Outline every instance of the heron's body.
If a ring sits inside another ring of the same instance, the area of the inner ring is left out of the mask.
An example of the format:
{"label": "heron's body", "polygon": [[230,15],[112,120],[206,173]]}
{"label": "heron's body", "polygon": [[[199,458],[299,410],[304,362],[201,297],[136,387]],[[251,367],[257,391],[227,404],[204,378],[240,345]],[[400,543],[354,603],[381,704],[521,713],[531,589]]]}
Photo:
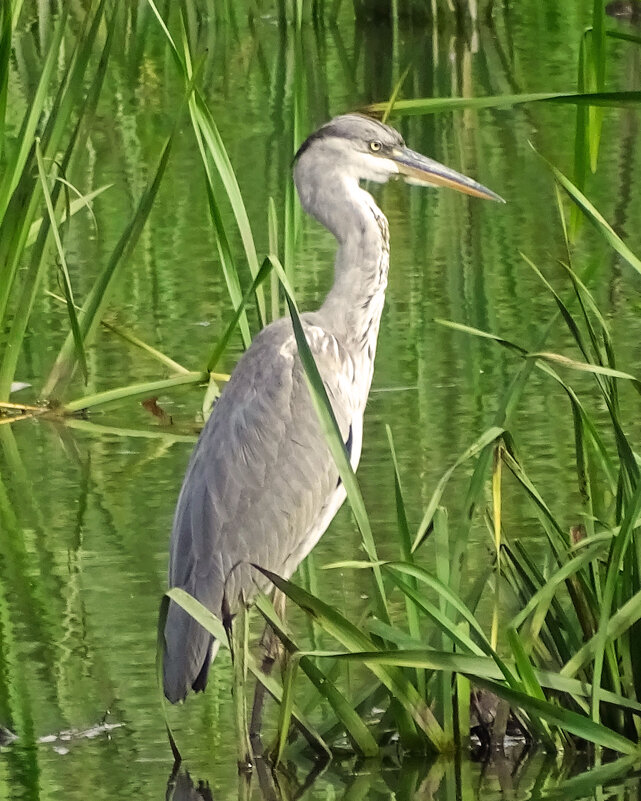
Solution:
{"label": "heron's body", "polygon": [[[320,538],[346,497],[313,407],[289,318],[281,319],[264,328],[240,360],[201,434],[189,464],[176,509],[171,544],[169,585],[183,588],[219,617],[234,615],[239,603],[249,603],[259,588],[269,590],[266,580],[250,565],[257,564],[288,578]],[[371,120],[350,115],[334,119],[306,141],[296,158],[295,179],[302,205],[334,234],[338,243],[334,284],[319,311],[302,314],[304,332],[321,375],[353,467],[358,465],[361,449],[364,411],[372,379],[376,346],[389,266],[388,222],[370,195],[358,185],[361,177],[384,181],[397,171],[390,160],[366,151],[373,142],[394,153],[405,147],[396,131]],[[171,701],[181,700],[192,689],[204,689],[212,652],[213,637],[173,602],[165,626],[164,692]],[[367,148],[354,154],[355,133]]]}

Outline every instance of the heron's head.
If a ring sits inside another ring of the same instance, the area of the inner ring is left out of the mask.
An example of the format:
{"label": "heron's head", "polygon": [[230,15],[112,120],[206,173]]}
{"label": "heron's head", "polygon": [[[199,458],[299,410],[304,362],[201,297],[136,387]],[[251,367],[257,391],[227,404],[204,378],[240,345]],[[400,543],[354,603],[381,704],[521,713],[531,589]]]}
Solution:
{"label": "heron's head", "polygon": [[400,178],[411,184],[438,187],[445,186],[473,196],[504,202],[501,197],[475,181],[435,161],[407,148],[400,134],[392,128],[371,118],[358,114],[347,114],[332,119],[307,138],[297,153],[295,172],[300,193],[302,173],[308,176],[310,171],[335,172],[344,177],[383,183],[393,178]]}

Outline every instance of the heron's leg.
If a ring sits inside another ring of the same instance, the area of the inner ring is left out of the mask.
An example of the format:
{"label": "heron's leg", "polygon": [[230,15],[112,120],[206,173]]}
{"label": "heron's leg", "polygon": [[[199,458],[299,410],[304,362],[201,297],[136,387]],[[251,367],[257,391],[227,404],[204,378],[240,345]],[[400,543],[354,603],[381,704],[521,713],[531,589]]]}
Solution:
{"label": "heron's leg", "polygon": [[[279,801],[286,796],[280,792],[279,786],[270,765],[265,761],[261,759],[256,759],[256,771],[260,793],[260,798],[264,801]],[[299,797],[289,793],[287,797],[293,798]]]}
{"label": "heron's leg", "polygon": [[[261,739],[262,718],[265,696],[265,687],[257,678],[250,725],[250,739],[255,753],[261,753],[263,749]],[[261,666],[261,671],[265,676],[269,676],[275,662],[278,657],[280,642],[269,624],[266,624],[261,640],[261,645],[265,651]],[[273,606],[279,618],[284,621],[286,605],[286,596],[277,589],[274,595]]]}
{"label": "heron's leg", "polygon": [[239,781],[238,786],[238,801],[250,801],[251,797],[252,779],[252,775],[251,770],[244,770],[246,771],[239,770],[238,777]]}
{"label": "heron's leg", "polygon": [[248,721],[248,713],[245,689],[247,674],[247,662],[249,631],[249,613],[242,598],[233,623],[232,630],[233,687],[233,694],[238,745],[238,767],[240,772],[251,772],[253,764],[253,754],[247,725]]}

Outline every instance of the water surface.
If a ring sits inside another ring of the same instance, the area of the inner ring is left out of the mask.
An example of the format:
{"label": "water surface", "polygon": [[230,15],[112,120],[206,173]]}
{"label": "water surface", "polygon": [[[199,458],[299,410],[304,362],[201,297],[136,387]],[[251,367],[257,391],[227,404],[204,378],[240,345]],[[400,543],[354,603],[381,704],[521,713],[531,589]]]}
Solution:
{"label": "water surface", "polygon": [[[156,612],[166,579],[167,542],[177,493],[201,421],[202,389],[182,389],[157,398],[174,423],[165,428],[136,401],[114,403],[68,424],[32,420],[0,426],[0,719],[20,737],[0,752],[0,788],[4,798],[163,798],[171,768],[155,682]],[[564,248],[550,174],[529,144],[569,174],[572,168],[575,111],[570,107],[541,105],[405,119],[398,124],[410,146],[473,176],[507,198],[507,206],[397,185],[374,190],[392,228],[392,265],[359,477],[382,559],[397,557],[395,500],[385,424],[394,432],[411,525],[415,527],[440,475],[488,425],[519,362],[507,352],[437,325],[438,317],[490,330],[533,349],[555,309],[549,295],[518,254],[521,250],[562,287]],[[495,7],[492,17],[461,31],[443,14],[438,26],[410,21],[355,24],[344,1],[338,25],[304,26],[301,47],[266,4],[250,17],[241,3],[232,22],[218,21],[204,8],[192,18],[190,33],[196,52],[203,56],[202,84],[244,193],[259,252],[268,248],[267,201],[273,197],[281,225],[294,146],[293,117],[296,102],[308,132],[332,115],[386,98],[409,63],[404,96],[482,95],[575,89],[580,31],[590,22],[591,2],[548,2]],[[129,218],[174,121],[183,90],[157,26],[143,7],[123,13],[98,112],[90,124],[71,180],[83,191],[111,183],[95,204],[97,227],[84,215],[75,217],[66,242],[75,295],[83,299]],[[108,319],[196,370],[231,314],[220,272],[196,143],[185,117],[154,211],[109,306]],[[393,756],[379,764],[337,763],[303,787],[312,764],[301,755],[279,783],[286,796],[324,799],[522,797],[546,792],[587,765],[579,759],[535,757],[496,763],[487,770],[466,760],[397,765]],[[572,479],[573,433],[567,400],[542,376],[532,375],[512,428],[531,476],[568,527],[577,521],[580,494]],[[215,798],[235,798],[238,793],[227,660],[222,657],[207,693],[170,712],[193,782],[207,782]],[[640,174],[637,111],[606,110],[599,170],[589,181],[590,196],[635,252],[641,252],[640,201],[632,176]],[[615,336],[620,369],[634,372],[639,362],[641,281],[586,226],[574,257],[581,269],[597,265],[592,288]],[[356,621],[368,606],[368,575],[319,570],[327,563],[364,555],[349,510],[344,507],[318,547],[303,580],[322,581],[323,595]],[[162,366],[104,329],[89,352],[90,385],[75,382],[67,397],[165,376]],[[9,124],[14,135],[34,89],[49,29],[40,4],[25,2],[11,65]],[[34,385],[20,397],[35,400],[68,327],[63,306],[44,292],[38,302],[17,377]],[[332,279],[333,239],[307,220],[296,254],[295,285],[302,308],[317,306]],[[639,48],[613,42],[608,65],[609,89],[638,88]],[[532,506],[508,483],[504,526],[514,536],[538,538],[541,534]],[[490,563],[492,542],[479,520],[468,543],[469,582]],[[454,533],[463,502],[464,470],[444,496]],[[640,434],[637,399],[623,387],[622,406]],[[574,356],[560,323],[546,345]],[[635,778],[617,779],[613,794],[637,793]],[[231,371],[241,349],[235,339],[220,367]],[[573,383],[595,402],[589,378],[581,375]],[[58,292],[53,256],[45,286]],[[294,614],[294,624],[305,642],[307,623]],[[579,788],[572,797],[589,797],[595,788]],[[188,788],[183,776],[174,797]]]}

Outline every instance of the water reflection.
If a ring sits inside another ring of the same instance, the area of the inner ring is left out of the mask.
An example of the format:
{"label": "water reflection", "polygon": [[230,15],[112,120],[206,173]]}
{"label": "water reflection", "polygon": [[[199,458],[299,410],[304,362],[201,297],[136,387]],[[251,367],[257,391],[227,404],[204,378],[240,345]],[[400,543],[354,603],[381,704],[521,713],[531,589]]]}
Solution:
{"label": "water reflection", "polygon": [[[248,785],[237,786],[228,670],[220,667],[207,694],[170,713],[190,768],[165,782],[169,758],[154,680],[155,623],[159,598],[165,586],[168,532],[178,489],[199,423],[202,391],[176,391],[158,400],[172,426],[135,403],[116,404],[64,425],[26,419],[0,426],[0,723],[19,738],[0,747],[0,796],[25,799],[128,799],[137,795],[201,798],[417,799],[580,798],[601,794],[600,776],[612,796],[636,796],[633,761],[622,760],[585,774],[588,758],[570,754],[555,758],[517,746],[505,759],[398,763],[392,754],[375,766],[349,761],[322,767],[291,762],[273,776],[262,764]],[[536,280],[520,266],[519,250],[552,273],[565,252],[548,176],[528,146],[528,139],[560,166],[572,165],[575,109],[542,105],[403,120],[401,127],[416,148],[490,184],[509,198],[509,214],[497,215],[446,196],[387,188],[381,201],[391,221],[393,260],[359,478],[384,559],[398,556],[389,535],[397,515],[384,424],[393,424],[409,516],[416,524],[444,469],[485,429],[514,370],[510,356],[436,326],[437,317],[497,331],[520,343],[534,343],[553,306]],[[590,2],[488,3],[476,24],[459,29],[443,15],[438,26],[415,20],[353,22],[346,0],[339,24],[305,26],[300,38],[276,24],[268,3],[203,3],[210,11],[188,16],[188,35],[199,60],[202,83],[246,198],[259,252],[266,250],[268,200],[273,197],[282,233],[294,141],[333,114],[387,98],[409,64],[403,96],[491,95],[575,88],[580,35],[590,20]],[[95,205],[98,234],[89,217],[74,216],[65,241],[75,294],[83,300],[128,221],[184,91],[147,4],[123,3],[103,97],[69,180],[83,192],[112,183]],[[196,145],[187,123],[178,140],[156,205],[123,280],[111,296],[110,319],[190,367],[198,366],[229,319],[230,306],[217,258]],[[565,400],[543,383],[532,385],[514,427],[533,479],[556,508],[575,510],[576,488],[565,482],[575,445]],[[641,249],[641,195],[633,190],[639,172],[638,111],[606,111],[599,172],[590,178],[590,194],[636,253]],[[583,249],[602,269],[594,291],[611,321],[621,368],[637,364],[641,329],[638,294],[624,264],[586,231]],[[18,142],[19,123],[38,82],[55,4],[26,0],[11,62],[6,131],[10,148]],[[43,292],[38,298],[20,371],[26,402],[35,400],[67,328],[64,307]],[[104,329],[90,353],[91,392],[160,377],[158,363]],[[302,225],[294,253],[297,297],[305,309],[316,304],[330,281],[334,244],[312,225]],[[318,565],[363,555],[346,508],[314,554]],[[322,573],[324,593],[358,620],[366,605],[366,577]],[[621,41],[613,47],[608,73],[613,88],[638,88],[641,72],[639,46]],[[118,728],[91,739],[77,738],[64,755],[43,739],[55,733],[92,731],[108,707]],[[530,507],[516,499],[504,524],[521,536],[539,536]],[[464,529],[467,558],[486,564],[487,533],[482,525]],[[455,512],[462,504],[463,484],[455,479],[445,500]],[[81,30],[86,2],[68,4],[75,30]],[[61,61],[74,53],[72,36],[60,50]],[[240,349],[236,342],[223,367],[231,369]],[[53,263],[47,288],[60,294]],[[227,7],[231,19],[217,17],[213,7]],[[68,397],[87,392],[78,380]]]}
{"label": "water reflection", "polygon": [[194,782],[188,772],[183,770],[175,774],[171,774],[167,783],[166,797],[167,801],[213,801],[213,796],[208,783],[201,780]]}
{"label": "water reflection", "polygon": [[[638,773],[632,769],[636,761],[632,756],[596,766],[586,754],[571,753],[558,757],[530,748],[523,743],[514,743],[482,763],[465,759],[405,760],[399,766],[392,757],[380,763],[360,763],[351,761],[344,764],[306,769],[292,763],[273,771],[260,760],[252,776],[239,776],[237,796],[224,793],[225,800],[235,797],[240,801],[292,801],[332,798],[336,801],[359,801],[366,798],[394,801],[459,801],[463,799],[482,799],[486,801],[519,801],[523,799],[560,799],[564,800],[605,797],[636,798]],[[194,779],[186,769],[170,774],[165,798],[175,801],[208,801],[221,796],[206,779]]]}

